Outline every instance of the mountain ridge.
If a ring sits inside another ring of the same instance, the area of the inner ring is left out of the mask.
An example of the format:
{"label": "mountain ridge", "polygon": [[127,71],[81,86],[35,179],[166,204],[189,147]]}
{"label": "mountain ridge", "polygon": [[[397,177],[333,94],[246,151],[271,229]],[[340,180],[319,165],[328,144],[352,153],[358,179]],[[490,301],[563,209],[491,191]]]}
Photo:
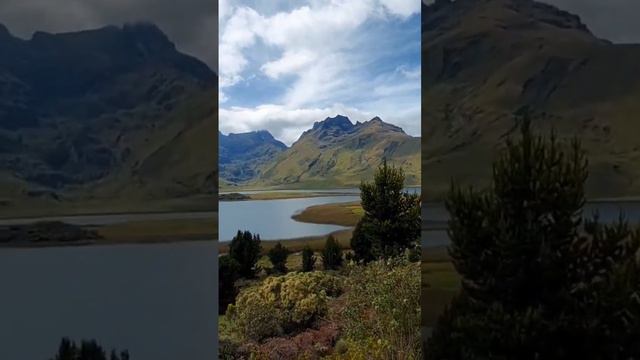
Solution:
{"label": "mountain ridge", "polygon": [[554,128],[562,139],[579,136],[590,159],[590,177],[587,183],[587,193],[590,198],[628,196],[640,193],[640,169],[637,165],[640,157],[636,143],[632,136],[638,125],[629,115],[640,111],[640,107],[634,99],[640,95],[640,45],[616,44],[596,37],[582,22],[578,16],[549,5],[530,0],[442,1],[423,7],[423,103],[433,104],[423,110],[423,160],[425,196],[440,200],[446,193],[452,177],[463,184],[487,187],[491,174],[491,163],[507,137],[513,136],[516,129],[516,117],[529,110],[535,130],[545,133]]}
{"label": "mountain ridge", "polygon": [[[337,187],[358,185],[361,180],[368,180],[377,166],[386,158],[393,164],[405,168],[409,182],[414,185],[419,183],[419,170],[420,142],[419,138],[408,135],[399,127],[382,121],[379,117],[363,122],[353,123],[345,116],[339,114],[314,123],[311,128],[303,132],[292,145],[279,151],[273,159],[254,163],[254,176],[237,185],[254,188],[274,188]],[[221,170],[221,180],[226,181],[230,178],[224,178]]]}

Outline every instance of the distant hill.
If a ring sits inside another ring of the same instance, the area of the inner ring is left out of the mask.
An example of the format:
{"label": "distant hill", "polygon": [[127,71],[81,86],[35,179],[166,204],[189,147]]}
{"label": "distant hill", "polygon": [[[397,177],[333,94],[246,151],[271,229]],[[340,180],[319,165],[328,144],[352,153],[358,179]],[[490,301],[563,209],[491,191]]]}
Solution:
{"label": "distant hill", "polygon": [[59,208],[80,210],[90,204],[111,203],[109,211],[123,211],[160,202],[203,194],[214,194],[217,184],[216,162],[217,100],[217,76],[202,61],[177,51],[175,46],[159,28],[152,24],[140,23],[119,27],[111,26],[93,30],[59,34],[36,32],[30,40],[15,38],[5,27],[0,25],[0,169],[0,213],[13,214],[16,208],[40,205],[52,209]]}
{"label": "distant hill", "polygon": [[[315,123],[312,129],[305,131],[290,148],[274,145],[259,147],[257,149],[269,148],[276,155],[263,156],[251,163],[254,169],[254,176],[239,184],[250,187],[263,188],[271,187],[292,188],[306,188],[356,186],[363,180],[371,180],[377,166],[386,158],[388,162],[405,170],[408,184],[420,184],[420,139],[406,134],[401,128],[384,122],[378,117],[366,122],[353,124],[346,116],[338,116]],[[271,136],[263,133],[262,139],[271,144],[273,140]],[[262,150],[257,154],[265,154]]]}
{"label": "distant hill", "polygon": [[527,109],[533,114],[533,127],[545,132],[554,127],[561,137],[579,136],[591,162],[587,193],[592,197],[640,196],[640,143],[636,135],[640,128],[640,45],[614,44],[593,35],[579,17],[550,5],[530,0],[513,0],[457,1],[439,0],[431,5],[423,5],[423,143],[424,195],[433,199],[443,198],[452,177],[465,184],[488,185],[491,174],[491,163],[505,138],[516,133],[515,115]]}
{"label": "distant hill", "polygon": [[246,133],[225,135],[219,132],[219,165],[220,177],[231,183],[240,183],[248,181],[259,176],[260,167],[276,157],[282,152],[286,150],[287,146],[273,137],[267,130]]}

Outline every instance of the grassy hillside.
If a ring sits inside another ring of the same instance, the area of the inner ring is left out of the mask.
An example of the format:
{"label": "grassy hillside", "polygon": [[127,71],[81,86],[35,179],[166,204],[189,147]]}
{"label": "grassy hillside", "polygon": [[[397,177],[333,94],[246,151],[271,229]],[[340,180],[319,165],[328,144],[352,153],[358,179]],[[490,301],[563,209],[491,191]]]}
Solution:
{"label": "grassy hillside", "polygon": [[[270,163],[265,164],[262,168],[260,177],[249,184],[255,187],[272,187],[276,186],[294,188],[310,187],[317,188],[356,186],[364,179],[370,179],[384,157],[390,163],[405,170],[408,184],[420,184],[420,139],[408,135],[399,128],[383,122],[378,118],[364,123],[352,124],[345,117],[335,117],[316,124],[314,128],[304,133],[299,140]],[[340,119],[337,123],[333,119]]]}
{"label": "grassy hillside", "polygon": [[513,116],[527,108],[532,112],[534,129],[546,131],[554,128],[562,138],[577,136],[588,153],[591,174],[586,188],[590,197],[616,197],[640,194],[640,149],[634,135],[640,125],[635,116],[640,110],[640,55],[640,45],[620,45],[596,38],[576,16],[547,5],[531,1],[491,0],[480,2],[459,1],[453,2],[442,1],[423,9],[423,57],[425,72],[423,78],[423,104],[432,104],[423,110],[423,152],[422,165],[425,170],[423,191],[428,198],[441,199],[452,178],[466,184],[487,186],[491,171],[490,164],[504,138],[512,135],[516,124]]}

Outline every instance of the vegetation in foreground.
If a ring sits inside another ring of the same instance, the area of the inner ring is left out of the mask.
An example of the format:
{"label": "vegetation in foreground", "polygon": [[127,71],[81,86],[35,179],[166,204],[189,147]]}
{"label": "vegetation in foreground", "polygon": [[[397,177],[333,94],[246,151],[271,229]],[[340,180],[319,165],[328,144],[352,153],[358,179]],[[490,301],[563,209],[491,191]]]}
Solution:
{"label": "vegetation in foreground", "polygon": [[[229,245],[228,254],[220,257],[220,317],[219,330],[221,345],[220,357],[226,359],[421,359],[420,332],[420,265],[411,254],[419,241],[420,215],[420,199],[403,192],[404,180],[402,170],[390,167],[385,163],[379,168],[373,184],[362,184],[361,189],[371,196],[363,205],[361,236],[375,245],[375,253],[361,247],[354,249],[347,249],[331,235],[326,239],[323,247],[315,249],[307,244],[294,252],[282,243],[277,243],[265,252],[257,235],[240,231]],[[403,239],[387,236],[386,228],[400,229],[398,233]],[[396,205],[386,207],[383,213],[376,206],[383,203]],[[400,227],[393,223],[399,219],[409,220]]]}
{"label": "vegetation in foreground", "polygon": [[508,142],[506,148],[494,166],[492,188],[484,192],[453,186],[448,198],[447,207],[451,217],[449,225],[452,244],[449,249],[452,262],[461,278],[461,290],[440,316],[424,352],[427,359],[631,359],[640,357],[640,346],[637,341],[640,331],[640,274],[637,256],[640,246],[640,228],[632,229],[622,217],[615,224],[601,224],[596,216],[592,219],[582,219],[582,209],[585,202],[584,187],[588,175],[586,158],[577,140],[568,148],[559,143],[553,135],[548,139],[531,134],[529,120],[525,117],[521,127],[522,139],[517,143]]}
{"label": "vegetation in foreground", "polygon": [[57,354],[50,360],[129,360],[130,358],[129,352],[125,350],[119,352],[115,349],[113,349],[107,354],[106,350],[101,347],[95,340],[82,340],[79,346],[73,341],[67,338],[62,338]]}

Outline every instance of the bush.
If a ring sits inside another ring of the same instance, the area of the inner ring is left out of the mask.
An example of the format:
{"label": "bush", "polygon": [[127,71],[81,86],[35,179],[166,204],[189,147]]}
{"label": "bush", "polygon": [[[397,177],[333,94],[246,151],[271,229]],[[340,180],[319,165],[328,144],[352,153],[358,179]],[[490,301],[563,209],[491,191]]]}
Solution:
{"label": "bush", "polygon": [[326,241],[325,246],[323,250],[323,264],[325,270],[333,270],[337,269],[342,265],[343,261],[342,254],[342,250],[340,246],[333,236],[334,235],[329,235]]}
{"label": "bush", "polygon": [[346,285],[346,298],[343,330],[347,341],[351,343],[348,358],[359,359],[355,354],[365,355],[365,359],[421,359],[420,295],[421,275],[419,263],[411,263],[403,258],[393,258],[386,260],[373,261],[366,265],[358,265],[350,267]]}
{"label": "bush", "polygon": [[261,284],[242,290],[238,296],[235,305],[230,305],[227,314],[240,330],[246,339],[258,341],[269,337],[292,333],[303,329],[311,325],[322,316],[327,313],[327,303],[330,298],[337,296],[341,293],[342,281],[339,277],[322,272],[293,272],[283,276],[266,278]]}
{"label": "bush", "polygon": [[[360,341],[355,341],[340,339],[336,345],[333,352],[330,356],[323,358],[326,360],[385,360],[390,359],[387,357],[389,346],[387,341],[371,338]],[[417,358],[409,358],[412,359],[419,359]]]}
{"label": "bush", "polygon": [[235,286],[235,283],[239,276],[240,266],[236,260],[227,255],[219,257],[219,275],[218,273],[219,305],[218,310],[220,314],[224,314],[229,304],[233,303],[237,294],[237,290]]}
{"label": "bush", "polygon": [[256,267],[257,261],[259,260],[261,251],[260,238],[258,234],[253,235],[248,231],[243,232],[239,230],[237,234],[232,240],[229,247],[229,254],[239,265],[239,275],[246,278],[251,278],[255,277]]}
{"label": "bush", "polygon": [[408,260],[411,262],[420,262],[422,258],[422,249],[421,244],[418,242],[412,245],[408,250]]}
{"label": "bush", "polygon": [[273,270],[278,273],[286,273],[287,271],[286,262],[290,252],[288,249],[279,242],[273,247],[269,250],[268,255],[269,259],[273,266]]}
{"label": "bush", "polygon": [[365,213],[355,228],[351,241],[351,247],[354,251],[356,259],[367,262],[380,257],[386,258],[400,255],[415,242],[419,239],[421,228],[421,202],[418,194],[412,194],[403,191],[405,177],[402,169],[388,166],[385,159],[383,163],[377,170],[373,182],[369,183],[364,182],[360,185],[362,206]]}
{"label": "bush", "polygon": [[302,271],[305,272],[309,272],[314,270],[315,266],[316,258],[314,255],[314,251],[307,245],[308,246],[305,246],[302,252]]}
{"label": "bush", "polygon": [[334,323],[323,323],[316,329],[308,329],[294,336],[270,338],[260,344],[248,344],[244,346],[250,353],[253,359],[294,360],[311,360],[323,358],[331,352],[331,349],[339,333],[339,327]]}

